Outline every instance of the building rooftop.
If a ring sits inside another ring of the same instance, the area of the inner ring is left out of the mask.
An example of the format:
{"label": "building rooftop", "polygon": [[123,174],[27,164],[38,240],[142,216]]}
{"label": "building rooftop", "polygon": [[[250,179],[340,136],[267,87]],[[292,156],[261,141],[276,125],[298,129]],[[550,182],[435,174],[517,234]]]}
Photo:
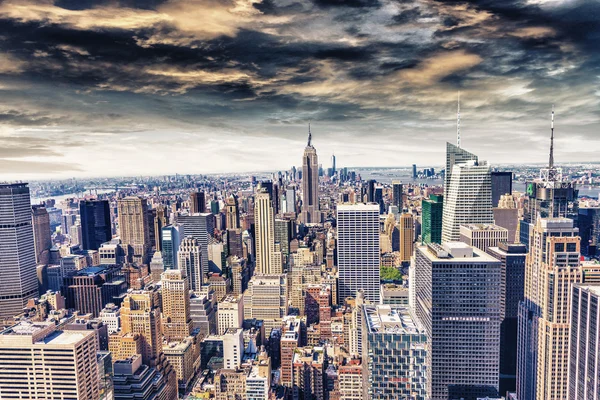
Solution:
{"label": "building rooftop", "polygon": [[502,231],[507,229],[494,224],[462,224],[460,228],[464,227],[467,229],[474,231],[485,231],[498,230]]}
{"label": "building rooftop", "polygon": [[366,210],[368,211],[379,210],[379,205],[375,203],[367,203],[369,204],[361,203],[357,203],[355,204],[341,204],[337,206],[338,211],[339,210],[345,211],[360,210]]}
{"label": "building rooftop", "polygon": [[432,261],[457,262],[498,262],[498,260],[481,250],[462,242],[447,242],[442,245],[431,243],[422,246],[418,246],[422,253]]}
{"label": "building rooftop", "polygon": [[407,308],[399,307],[392,307],[388,305],[363,305],[367,326],[369,333],[384,333],[407,334],[420,334],[425,332],[415,323]]}
{"label": "building rooftop", "polygon": [[56,330],[56,325],[51,322],[36,322],[22,321],[17,324],[0,332],[0,342],[9,341],[12,343],[16,343],[15,339],[22,338],[19,342],[23,340],[29,344],[62,345],[72,345],[79,342],[91,334],[96,334],[92,331],[80,330],[70,330],[64,331]]}
{"label": "building rooftop", "polygon": [[595,295],[600,297],[600,285],[592,285],[578,284],[577,286],[583,290],[589,291]]}

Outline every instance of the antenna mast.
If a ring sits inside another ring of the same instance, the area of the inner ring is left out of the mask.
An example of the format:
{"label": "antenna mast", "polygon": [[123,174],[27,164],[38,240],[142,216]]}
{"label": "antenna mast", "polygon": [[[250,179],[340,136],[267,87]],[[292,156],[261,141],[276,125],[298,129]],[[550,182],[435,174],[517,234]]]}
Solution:
{"label": "antenna mast", "polygon": [[457,145],[460,149],[461,145],[460,128],[460,91],[458,92],[457,111]]}

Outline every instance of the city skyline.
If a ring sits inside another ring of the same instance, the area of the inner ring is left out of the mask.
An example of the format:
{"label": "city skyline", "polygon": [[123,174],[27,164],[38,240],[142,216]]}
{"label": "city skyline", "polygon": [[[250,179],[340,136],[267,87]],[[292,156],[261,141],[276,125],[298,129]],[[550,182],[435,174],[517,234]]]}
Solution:
{"label": "city skyline", "polygon": [[[0,33],[5,39],[0,45],[0,130],[0,170],[10,172],[10,179],[37,179],[95,176],[217,173],[288,169],[291,157],[300,158],[308,122],[312,120],[315,144],[326,161],[335,152],[339,165],[382,166],[398,166],[398,152],[415,156],[401,164],[441,164],[444,141],[455,142],[457,91],[461,92],[461,145],[493,164],[546,161],[550,108],[556,104],[556,164],[579,160],[596,161],[600,101],[596,83],[600,62],[594,39],[600,31],[598,3],[541,1],[519,2],[404,2],[400,4],[386,0],[318,1],[251,0],[99,2],[62,0],[42,2],[14,1],[0,4]],[[233,159],[231,153],[246,149]]]}

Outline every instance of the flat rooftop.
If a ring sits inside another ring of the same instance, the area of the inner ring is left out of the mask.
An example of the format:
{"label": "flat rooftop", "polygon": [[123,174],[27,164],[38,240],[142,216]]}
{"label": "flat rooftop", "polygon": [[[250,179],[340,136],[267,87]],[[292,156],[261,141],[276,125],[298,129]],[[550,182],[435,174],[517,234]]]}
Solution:
{"label": "flat rooftop", "polygon": [[399,307],[393,307],[389,305],[364,305],[367,326],[369,333],[383,333],[406,334],[419,334],[424,333],[424,330],[417,326],[409,313],[407,308]]}
{"label": "flat rooftop", "polygon": [[583,290],[585,290],[590,292],[600,297],[600,285],[576,285]]}
{"label": "flat rooftop", "polygon": [[0,343],[4,338],[14,344],[16,339],[21,338],[27,344],[40,344],[60,346],[61,345],[72,345],[77,343],[86,338],[88,335],[95,334],[93,331],[81,330],[68,330],[66,331],[56,330],[56,326],[54,323],[21,321],[17,324],[0,332]]}

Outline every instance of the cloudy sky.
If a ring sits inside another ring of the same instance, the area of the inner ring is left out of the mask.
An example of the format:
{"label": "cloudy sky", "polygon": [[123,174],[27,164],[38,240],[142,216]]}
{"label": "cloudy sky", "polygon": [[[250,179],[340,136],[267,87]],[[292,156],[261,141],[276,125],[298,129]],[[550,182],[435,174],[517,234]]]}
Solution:
{"label": "cloudy sky", "polygon": [[82,176],[227,172],[283,169],[299,164],[309,124],[312,120],[314,144],[326,168],[334,151],[341,166],[369,166],[442,165],[446,141],[456,141],[456,93],[461,92],[461,130],[463,147],[494,163],[543,162],[547,156],[551,104],[556,106],[556,161],[600,161],[600,1],[531,1],[521,0],[438,1],[386,0],[5,0],[0,3],[0,179],[22,179]]}

